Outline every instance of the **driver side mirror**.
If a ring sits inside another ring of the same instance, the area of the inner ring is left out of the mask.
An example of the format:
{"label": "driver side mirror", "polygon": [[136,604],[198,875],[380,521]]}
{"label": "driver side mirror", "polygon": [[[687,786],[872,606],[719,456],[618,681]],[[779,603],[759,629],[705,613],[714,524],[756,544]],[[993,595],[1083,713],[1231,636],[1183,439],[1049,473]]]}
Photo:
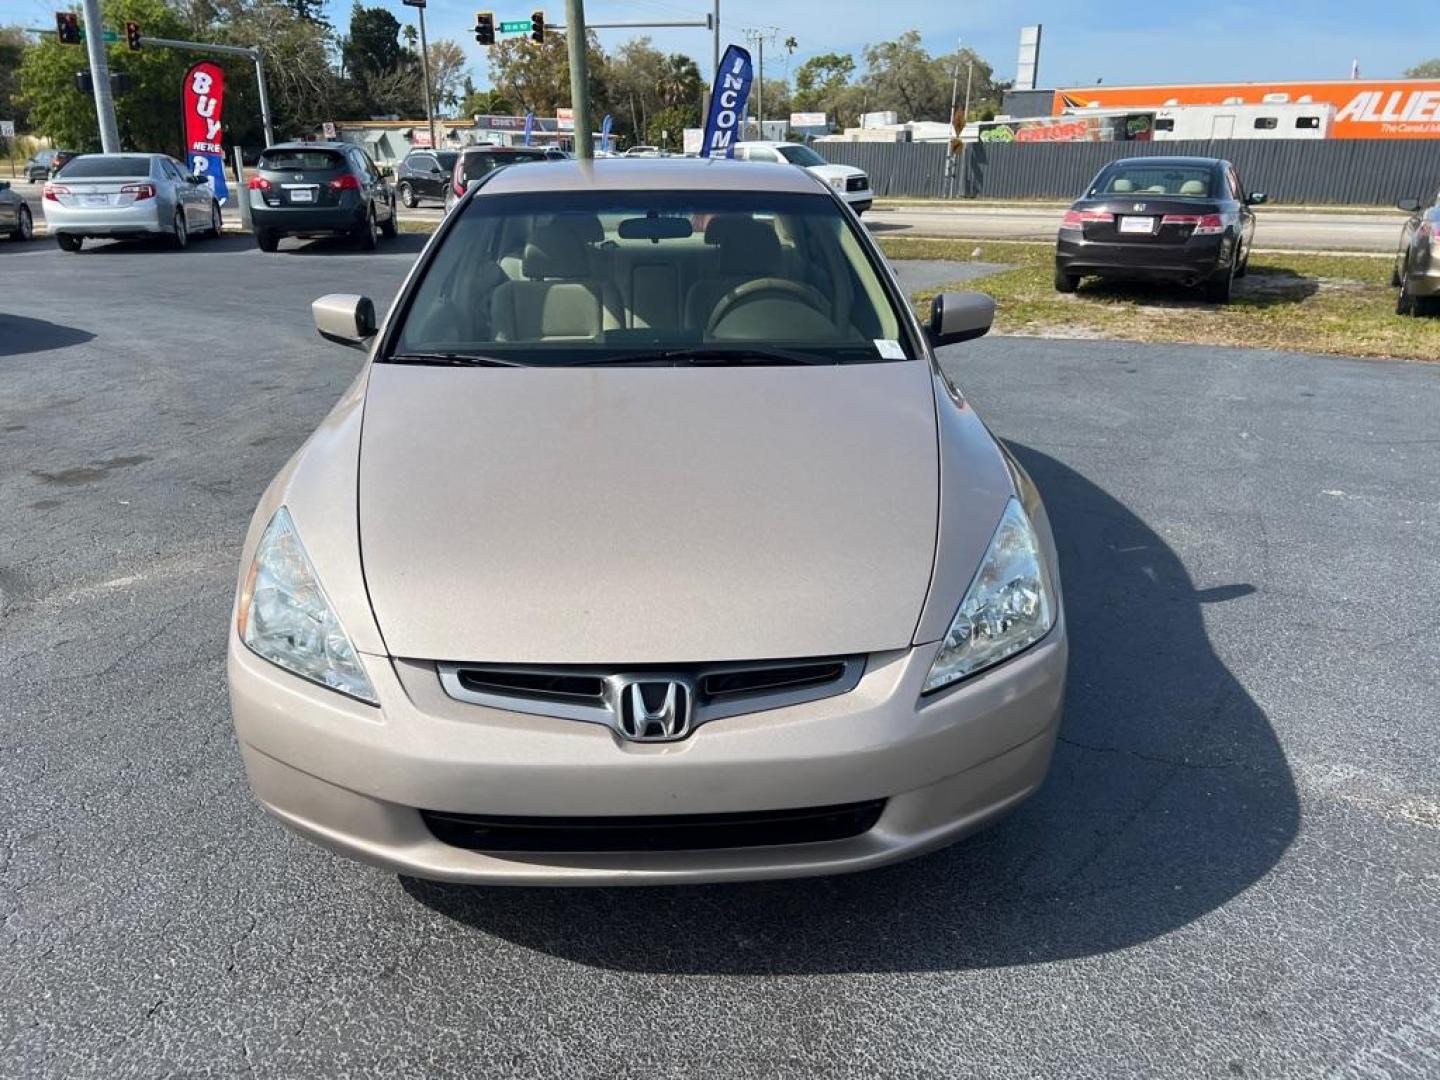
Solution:
{"label": "driver side mirror", "polygon": [[932,300],[927,334],[930,344],[936,348],[971,340],[984,336],[992,328],[996,305],[991,297],[977,292],[940,293]]}
{"label": "driver side mirror", "polygon": [[350,347],[364,349],[377,331],[374,303],[367,296],[352,294],[329,294],[312,302],[312,316],[318,333],[327,340]]}
{"label": "driver side mirror", "polygon": [[1416,198],[1402,198],[1396,202],[1397,209],[1410,213],[1418,212],[1421,208],[1420,200]]}
{"label": "driver side mirror", "polygon": [[1268,202],[1268,194],[1258,192],[1254,192],[1247,195],[1245,199],[1246,205],[1255,206],[1262,205]]}

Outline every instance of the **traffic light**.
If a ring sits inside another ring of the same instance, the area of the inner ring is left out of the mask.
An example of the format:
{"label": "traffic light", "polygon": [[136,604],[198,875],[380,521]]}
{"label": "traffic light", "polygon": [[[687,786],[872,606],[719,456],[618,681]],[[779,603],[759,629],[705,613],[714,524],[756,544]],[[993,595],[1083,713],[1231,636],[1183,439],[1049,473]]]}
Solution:
{"label": "traffic light", "polygon": [[476,13],[475,37],[478,43],[483,46],[492,46],[495,42],[495,17],[493,12],[484,11]]}
{"label": "traffic light", "polygon": [[545,14],[543,10],[537,10],[532,13],[531,20],[531,40],[537,43],[543,43],[545,36]]}
{"label": "traffic light", "polygon": [[77,45],[81,43],[81,33],[78,13],[72,12],[57,12],[55,16],[57,35],[59,42],[66,45]]}
{"label": "traffic light", "polygon": [[85,95],[93,95],[94,89],[94,82],[89,68],[75,72],[74,78],[77,91]]}
{"label": "traffic light", "polygon": [[141,29],[139,23],[132,21],[125,22],[125,32],[128,48],[133,51],[138,51],[142,48],[141,37]]}

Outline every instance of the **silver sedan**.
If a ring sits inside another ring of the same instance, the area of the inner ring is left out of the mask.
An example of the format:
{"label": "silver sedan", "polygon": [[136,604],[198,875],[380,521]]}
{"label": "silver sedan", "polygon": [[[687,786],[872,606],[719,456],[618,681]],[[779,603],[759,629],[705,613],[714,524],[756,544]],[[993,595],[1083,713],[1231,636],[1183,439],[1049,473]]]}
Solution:
{"label": "silver sedan", "polygon": [[222,213],[210,186],[201,178],[188,174],[180,163],[164,154],[86,154],[69,161],[44,188],[42,205],[48,228],[62,249],[77,253],[86,238],[133,238],[151,236],[167,237],[176,248],[184,248],[192,235],[220,235]]}
{"label": "silver sedan", "polygon": [[1396,204],[1413,215],[1403,228],[1392,276],[1392,285],[1399,288],[1396,309],[1399,315],[1422,316],[1440,314],[1440,193],[1436,193],[1433,204],[1427,206],[1417,199],[1402,199]]}

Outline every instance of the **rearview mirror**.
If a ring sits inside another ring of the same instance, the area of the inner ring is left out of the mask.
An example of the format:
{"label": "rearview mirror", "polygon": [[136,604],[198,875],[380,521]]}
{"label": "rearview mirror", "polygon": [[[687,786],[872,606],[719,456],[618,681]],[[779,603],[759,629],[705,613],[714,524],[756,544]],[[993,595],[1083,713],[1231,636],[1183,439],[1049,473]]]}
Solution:
{"label": "rearview mirror", "polygon": [[1402,198],[1396,202],[1397,209],[1410,213],[1418,212],[1421,208],[1420,200],[1416,198]]}
{"label": "rearview mirror", "polygon": [[312,302],[312,314],[317,332],[327,340],[354,348],[365,348],[376,332],[376,318],[374,304],[367,296],[352,294],[329,294]]}
{"label": "rearview mirror", "polygon": [[927,335],[931,345],[936,348],[975,339],[985,335],[992,327],[996,305],[991,297],[977,292],[941,293],[932,299]]}
{"label": "rearview mirror", "polygon": [[663,239],[682,239],[690,237],[694,230],[688,218],[668,216],[648,216],[622,219],[618,226],[618,236],[622,239],[647,239],[657,243]]}
{"label": "rearview mirror", "polygon": [[1257,192],[1253,192],[1246,196],[1245,201],[1247,205],[1255,206],[1262,205],[1268,202],[1268,194]]}

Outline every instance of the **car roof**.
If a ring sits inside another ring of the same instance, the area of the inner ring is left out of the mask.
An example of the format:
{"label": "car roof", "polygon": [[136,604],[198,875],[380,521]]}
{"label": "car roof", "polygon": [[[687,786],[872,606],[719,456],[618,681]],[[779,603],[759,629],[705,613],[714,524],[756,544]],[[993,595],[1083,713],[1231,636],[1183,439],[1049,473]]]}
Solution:
{"label": "car roof", "polygon": [[288,141],[267,146],[263,152],[268,152],[278,150],[304,150],[323,149],[340,151],[352,147],[349,143],[338,141]]}
{"label": "car roof", "polygon": [[556,160],[542,169],[499,170],[480,190],[481,195],[546,191],[716,190],[812,193],[828,191],[825,185],[804,170],[755,169],[748,163],[720,158],[630,158],[618,157],[592,161]]}
{"label": "car roof", "polygon": [[744,140],[737,143],[737,146],[756,147],[754,146],[774,148],[797,146],[802,144],[786,140],[784,141],[766,140]]}
{"label": "car roof", "polygon": [[1194,156],[1142,156],[1119,159],[1111,162],[1106,166],[1126,166],[1155,165],[1168,167],[1215,168],[1225,163],[1223,159]]}

